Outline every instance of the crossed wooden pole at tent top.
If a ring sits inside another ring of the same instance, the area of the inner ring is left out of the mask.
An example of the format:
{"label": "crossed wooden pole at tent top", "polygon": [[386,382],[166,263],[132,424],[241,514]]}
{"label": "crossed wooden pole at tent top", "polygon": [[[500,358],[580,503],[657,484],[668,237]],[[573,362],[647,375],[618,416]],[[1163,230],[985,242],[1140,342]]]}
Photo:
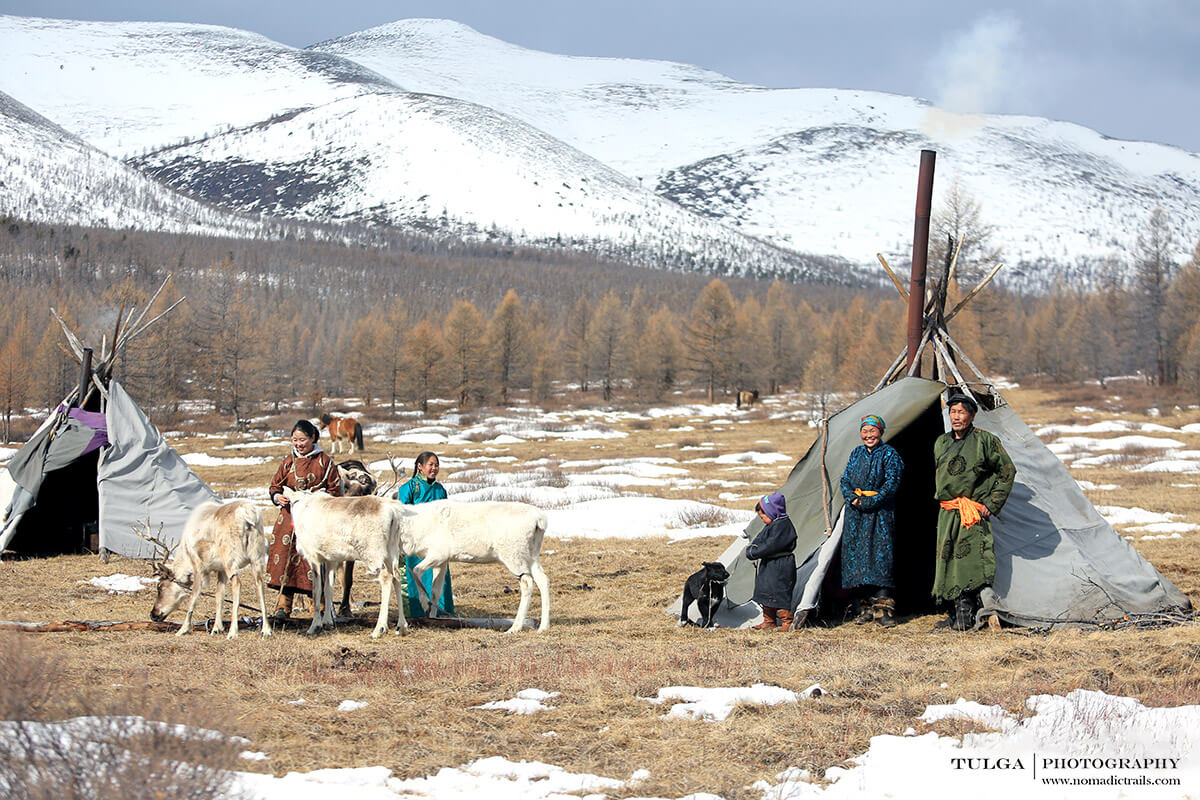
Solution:
{"label": "crossed wooden pole at tent top", "polygon": [[[872,391],[876,391],[902,377],[916,374],[926,349],[930,346],[937,373],[948,384],[958,386],[978,403],[979,399],[971,389],[971,385],[990,385],[989,381],[949,333],[947,325],[996,275],[1004,265],[998,262],[949,312],[945,312],[949,285],[953,281],[963,240],[960,235],[945,275],[941,280],[931,279],[925,295],[923,332],[916,352],[907,368],[909,349],[907,344],[883,375]],[[877,254],[877,258],[889,276],[900,295],[906,302],[910,302],[910,297],[882,254]],[[968,381],[959,368],[959,360],[971,370],[976,380]]]}
{"label": "crossed wooden pole at tent top", "polygon": [[[182,296],[163,311],[150,319],[143,321],[172,276],[168,274],[139,314],[136,306],[130,306],[127,314],[124,300],[119,310],[110,342],[107,334],[103,335],[99,360],[81,380],[79,385],[71,390],[61,403],[64,408],[74,406],[84,407],[95,391],[107,400],[108,393],[107,387],[116,358],[129,343],[185,300]],[[70,349],[64,348],[83,367],[88,359],[88,349],[52,306],[49,313],[57,320],[63,331]],[[85,381],[90,383],[85,390]]]}

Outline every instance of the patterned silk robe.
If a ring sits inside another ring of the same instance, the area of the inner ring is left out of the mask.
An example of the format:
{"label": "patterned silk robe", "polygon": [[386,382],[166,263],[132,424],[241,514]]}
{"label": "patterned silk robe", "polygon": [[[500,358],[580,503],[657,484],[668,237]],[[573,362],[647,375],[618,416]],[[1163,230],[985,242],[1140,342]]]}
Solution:
{"label": "patterned silk robe", "polygon": [[[280,507],[268,553],[269,586],[276,589],[291,587],[305,594],[311,594],[312,588],[310,574],[311,567],[298,553],[296,549],[292,516],[288,508]],[[340,476],[330,454],[320,451],[309,457],[296,458],[294,453],[287,456],[280,466],[269,487],[269,493],[272,499],[286,487],[300,491],[322,489],[332,496],[341,496]]]}

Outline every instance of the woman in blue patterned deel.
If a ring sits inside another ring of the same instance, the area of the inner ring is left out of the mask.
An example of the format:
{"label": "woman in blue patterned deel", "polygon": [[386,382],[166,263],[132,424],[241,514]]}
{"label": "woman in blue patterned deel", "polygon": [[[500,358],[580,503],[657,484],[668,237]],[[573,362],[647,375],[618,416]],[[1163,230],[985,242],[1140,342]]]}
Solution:
{"label": "woman in blue patterned deel", "polygon": [[897,451],[882,440],[886,427],[885,421],[878,414],[861,417],[860,434],[863,444],[852,451],[839,485],[845,502],[843,531],[841,540],[842,586],[855,594],[859,611],[854,621],[860,624],[875,620],[885,627],[895,627],[895,608],[893,567],[894,555],[895,501],[900,489],[903,463]]}

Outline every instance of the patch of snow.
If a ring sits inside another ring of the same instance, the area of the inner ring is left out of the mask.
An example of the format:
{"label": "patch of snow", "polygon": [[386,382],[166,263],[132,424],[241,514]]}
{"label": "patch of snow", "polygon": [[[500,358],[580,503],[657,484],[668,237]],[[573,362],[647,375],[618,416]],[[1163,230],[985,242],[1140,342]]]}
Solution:
{"label": "patch of snow", "polygon": [[503,701],[493,701],[471,708],[487,710],[503,710],[510,714],[526,715],[545,710],[553,710],[555,707],[545,705],[543,701],[559,696],[560,692],[549,692],[531,688],[520,691],[514,698]]}
{"label": "patch of snow", "polygon": [[1116,506],[1096,506],[1096,510],[1113,526],[1148,525],[1166,523],[1179,518],[1177,514],[1153,512],[1139,507],[1128,508]]}
{"label": "patch of snow", "polygon": [[215,457],[205,453],[189,453],[182,456],[183,461],[192,466],[201,466],[210,467],[256,465],[266,463],[275,459],[264,457],[235,457],[227,458]]}
{"label": "patch of snow", "polygon": [[337,710],[343,712],[353,712],[367,707],[369,703],[364,701],[344,700],[338,705]]}
{"label": "patch of snow", "polygon": [[128,575],[117,573],[112,575],[92,577],[86,581],[77,581],[82,584],[89,584],[105,590],[110,594],[129,593],[138,592],[158,583],[156,578]]}
{"label": "patch of snow", "polygon": [[780,687],[757,683],[750,687],[708,688],[681,686],[661,688],[655,698],[641,698],[653,703],[661,704],[671,701],[681,701],[674,704],[663,719],[681,718],[708,721],[724,721],[738,705],[772,705],[797,702],[800,696],[795,692]]}

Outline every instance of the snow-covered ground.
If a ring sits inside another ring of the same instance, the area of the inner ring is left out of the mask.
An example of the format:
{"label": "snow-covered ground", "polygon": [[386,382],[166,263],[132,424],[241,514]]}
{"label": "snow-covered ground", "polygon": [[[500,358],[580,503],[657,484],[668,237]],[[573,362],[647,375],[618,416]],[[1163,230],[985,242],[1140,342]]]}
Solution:
{"label": "snow-covered ground", "polygon": [[[1150,709],[1137,699],[1079,689],[1064,695],[1036,695],[1028,698],[1022,714],[960,698],[954,705],[930,704],[918,718],[897,721],[906,726],[902,734],[873,736],[867,750],[841,764],[825,764],[823,777],[793,766],[746,788],[764,800],[791,800],[857,798],[959,798],[1010,800],[1015,796],[1030,798],[1194,798],[1200,790],[1200,705]],[[383,766],[286,773],[282,776],[243,772],[232,773],[233,788],[256,800],[304,800],[349,794],[367,800],[455,800],[484,797],[502,800],[577,800],[621,794],[634,797],[652,773],[636,768],[625,778],[571,772],[553,764],[490,756],[418,778],[400,779]],[[114,730],[130,736],[147,729],[189,739],[222,737],[220,733],[147,722],[138,718],[81,718],[52,724],[0,722],[0,747],[35,748],[50,755],[85,750],[99,737],[112,742]],[[803,691],[759,685],[739,688],[665,687],[655,701],[694,698],[717,713],[740,702],[766,706],[782,703],[821,702],[817,685]],[[967,720],[988,731],[957,736],[942,735],[929,728],[947,720]],[[237,738],[244,761],[270,764],[270,753],[248,749],[252,742]],[[688,718],[720,723],[721,716],[680,711],[678,724],[696,724]],[[527,690],[536,703],[555,695],[541,690]],[[719,796],[703,793],[686,795],[692,800]],[[703,789],[705,771],[696,776]]]}

